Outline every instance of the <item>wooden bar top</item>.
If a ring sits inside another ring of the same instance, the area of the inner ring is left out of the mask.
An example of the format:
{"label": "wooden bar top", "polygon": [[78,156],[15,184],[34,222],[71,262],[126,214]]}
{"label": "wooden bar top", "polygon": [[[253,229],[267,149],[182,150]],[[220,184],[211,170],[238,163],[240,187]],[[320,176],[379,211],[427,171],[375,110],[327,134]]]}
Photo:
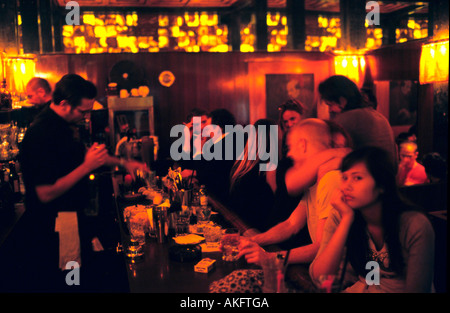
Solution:
{"label": "wooden bar top", "polygon": [[[144,257],[134,262],[124,256],[126,260],[129,285],[131,293],[208,293],[210,284],[215,281],[223,278],[227,275],[236,270],[247,269],[262,269],[254,264],[249,264],[242,258],[234,262],[227,262],[222,260],[221,252],[202,252],[200,258],[190,262],[181,262],[171,259],[169,251],[175,244],[172,238],[165,243],[159,243],[153,238],[147,238],[146,243],[143,247]],[[214,215],[214,221],[225,227],[236,227],[243,234],[251,230],[242,220],[224,205],[212,198],[209,198],[209,203],[214,211],[219,213]],[[290,285],[300,292],[315,292],[315,287],[309,278],[308,267],[300,264],[289,265],[287,272],[287,278],[290,282]],[[208,273],[199,273],[194,271],[194,265],[204,258],[210,258],[216,260],[215,267]],[[123,231],[123,245],[125,250],[130,241],[127,232]],[[271,250],[276,250],[276,247],[270,247]],[[119,215],[121,211],[119,207]]]}
{"label": "wooden bar top", "polygon": [[208,273],[200,273],[194,271],[194,266],[199,260],[188,262],[178,262],[170,259],[169,254],[169,249],[174,243],[172,242],[161,244],[154,242],[144,245],[144,259],[135,263],[128,262],[128,277],[130,288],[130,292],[135,293],[208,293],[210,284],[214,281],[221,279],[233,271],[239,269],[251,267],[242,259],[234,262],[226,262],[222,260],[220,252],[202,252],[202,258],[210,258],[216,260],[215,267]]}

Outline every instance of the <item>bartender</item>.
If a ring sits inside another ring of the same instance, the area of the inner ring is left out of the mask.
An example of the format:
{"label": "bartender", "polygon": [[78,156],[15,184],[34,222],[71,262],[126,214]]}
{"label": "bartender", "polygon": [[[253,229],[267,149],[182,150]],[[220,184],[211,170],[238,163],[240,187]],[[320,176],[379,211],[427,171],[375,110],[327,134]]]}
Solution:
{"label": "bartender", "polygon": [[46,107],[50,105],[52,98],[52,91],[50,85],[46,79],[38,77],[34,77],[27,83],[26,90],[27,98],[29,103],[35,105],[33,106],[40,111]]}
{"label": "bartender", "polygon": [[[85,116],[92,110],[93,103],[91,99],[90,89],[91,85],[83,78],[74,74],[67,74],[56,85],[50,106],[42,111],[36,118],[28,130],[23,140],[19,156],[26,190],[25,201],[26,211],[23,217],[25,225],[26,238],[32,248],[28,251],[35,262],[34,275],[29,276],[25,275],[28,285],[30,278],[36,277],[32,290],[58,290],[58,286],[64,286],[64,279],[59,271],[58,236],[55,232],[55,220],[58,211],[79,211],[84,209],[88,204],[87,178],[90,173],[100,167],[107,165],[112,166],[121,165],[133,176],[137,169],[147,170],[146,164],[134,161],[125,161],[109,155],[105,146],[94,143],[88,150],[73,134],[73,125],[83,120]],[[35,276],[37,267],[39,275]]]}
{"label": "bartender", "polygon": [[46,79],[39,77],[34,77],[29,80],[25,88],[25,92],[27,97],[27,102],[32,106],[23,106],[18,110],[13,110],[11,114],[12,120],[16,121],[19,127],[28,127],[39,113],[49,106],[52,100],[52,91],[51,87],[49,83]]}

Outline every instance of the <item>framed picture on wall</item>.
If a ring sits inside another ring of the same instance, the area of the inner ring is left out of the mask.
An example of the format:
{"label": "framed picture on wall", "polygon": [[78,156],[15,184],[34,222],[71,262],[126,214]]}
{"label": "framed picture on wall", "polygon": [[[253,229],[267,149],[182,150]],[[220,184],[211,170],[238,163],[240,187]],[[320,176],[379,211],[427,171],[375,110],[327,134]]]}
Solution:
{"label": "framed picture on wall", "polygon": [[266,74],[265,81],[266,79],[266,101],[267,117],[275,121],[278,119],[278,106],[289,99],[296,99],[303,105],[304,111],[302,118],[315,117],[317,116],[317,111],[314,100],[314,74],[310,73],[304,74]]}
{"label": "framed picture on wall", "polygon": [[334,73],[334,59],[332,55],[324,54],[313,54],[306,52],[296,54],[295,57],[289,56],[280,56],[274,55],[269,58],[250,58],[246,61],[248,65],[249,109],[249,123],[255,123],[258,119],[267,118],[278,120],[278,105],[289,99],[288,88],[288,84],[290,81],[289,87],[298,85],[292,81],[301,80],[299,89],[304,91],[302,97],[305,97],[305,102],[313,106],[312,112],[316,112],[318,118],[322,118],[328,115],[328,107],[320,101],[317,89],[315,85],[329,77]]}
{"label": "framed picture on wall", "polygon": [[411,80],[400,80],[396,81],[390,81],[389,86],[389,119],[391,126],[414,125],[417,121],[418,95],[418,82]]}

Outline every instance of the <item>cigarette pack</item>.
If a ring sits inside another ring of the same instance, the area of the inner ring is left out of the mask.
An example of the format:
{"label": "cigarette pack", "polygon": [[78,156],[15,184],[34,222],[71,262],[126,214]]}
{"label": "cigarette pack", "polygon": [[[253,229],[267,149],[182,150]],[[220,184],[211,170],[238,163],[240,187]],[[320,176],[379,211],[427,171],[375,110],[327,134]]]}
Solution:
{"label": "cigarette pack", "polygon": [[194,271],[197,272],[203,273],[207,273],[213,269],[215,265],[216,260],[208,258],[204,258],[194,266]]}

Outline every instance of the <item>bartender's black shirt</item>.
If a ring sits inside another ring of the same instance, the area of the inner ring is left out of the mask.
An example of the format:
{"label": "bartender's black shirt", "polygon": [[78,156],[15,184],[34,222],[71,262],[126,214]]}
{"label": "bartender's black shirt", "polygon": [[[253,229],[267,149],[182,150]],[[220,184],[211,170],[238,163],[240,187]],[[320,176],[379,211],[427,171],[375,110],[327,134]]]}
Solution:
{"label": "bartender's black shirt", "polygon": [[53,184],[60,178],[68,174],[84,162],[85,151],[85,147],[83,143],[75,139],[71,125],[58,115],[51,109],[47,107],[38,115],[26,133],[22,142],[19,158],[26,191],[25,197],[26,213],[30,214],[37,220],[47,225],[46,229],[53,231],[55,219],[58,211],[74,211],[79,210],[85,207],[88,196],[88,191],[87,178],[83,179],[79,182],[67,192],[56,199],[48,203],[43,203],[38,199],[35,188],[40,185],[49,185]]}

